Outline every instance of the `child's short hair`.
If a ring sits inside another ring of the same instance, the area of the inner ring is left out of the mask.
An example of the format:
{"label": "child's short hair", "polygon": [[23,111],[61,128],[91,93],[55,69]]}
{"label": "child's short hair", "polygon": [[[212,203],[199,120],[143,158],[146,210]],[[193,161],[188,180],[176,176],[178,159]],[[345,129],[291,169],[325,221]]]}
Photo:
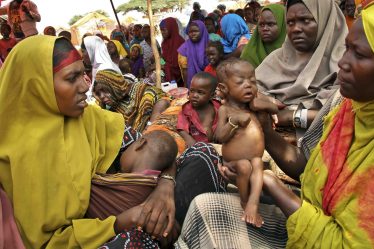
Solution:
{"label": "child's short hair", "polygon": [[127,58],[124,58],[119,61],[119,67],[122,73],[122,74],[131,73],[131,60]]}
{"label": "child's short hair", "polygon": [[230,58],[221,62],[218,66],[216,71],[217,73],[217,78],[220,83],[225,83],[227,80],[232,74],[232,73],[231,69],[233,65],[238,64],[246,64],[252,67],[253,67],[249,62],[235,57],[230,57]]}
{"label": "child's short hair", "polygon": [[155,156],[154,160],[158,160],[160,169],[164,169],[172,165],[172,164],[176,158],[178,152],[178,148],[177,144],[174,139],[171,135],[164,131],[160,131],[156,130],[145,134],[144,136],[148,138],[149,147]]}
{"label": "child's short hair", "polygon": [[224,49],[222,43],[219,41],[210,41],[207,46],[208,47],[212,47],[216,48],[220,55],[223,56],[224,54]]}
{"label": "child's short hair", "polygon": [[209,80],[209,81],[211,85],[211,92],[215,92],[215,90],[217,86],[218,82],[217,83],[217,78],[216,78],[209,73],[205,72],[198,72],[200,73],[195,74],[192,79],[192,81],[195,79],[205,79]]}

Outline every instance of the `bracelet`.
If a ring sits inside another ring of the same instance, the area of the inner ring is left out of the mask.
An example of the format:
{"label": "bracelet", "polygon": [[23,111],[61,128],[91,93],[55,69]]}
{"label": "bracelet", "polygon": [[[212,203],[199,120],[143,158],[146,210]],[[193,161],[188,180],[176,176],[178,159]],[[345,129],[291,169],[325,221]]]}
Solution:
{"label": "bracelet", "polygon": [[159,178],[165,179],[173,181],[174,185],[175,187],[176,185],[176,181],[174,177],[175,176],[173,176],[169,174],[162,174],[158,176],[160,177]]}
{"label": "bracelet", "polygon": [[232,127],[232,128],[229,135],[231,135],[239,126],[240,125],[234,124],[231,120],[231,115],[228,120],[228,122]]}
{"label": "bracelet", "polygon": [[293,116],[293,126],[296,128],[300,128],[301,126],[301,110],[299,109],[297,110],[295,110]]}
{"label": "bracelet", "polygon": [[307,127],[307,117],[308,109],[301,109],[300,119],[301,123],[301,128],[302,128],[306,129]]}

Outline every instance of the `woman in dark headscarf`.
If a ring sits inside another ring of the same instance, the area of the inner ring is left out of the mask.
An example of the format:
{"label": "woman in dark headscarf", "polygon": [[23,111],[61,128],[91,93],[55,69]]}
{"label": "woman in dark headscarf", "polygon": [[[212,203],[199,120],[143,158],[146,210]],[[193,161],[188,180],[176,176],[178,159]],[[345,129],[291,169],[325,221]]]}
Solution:
{"label": "woman in dark headscarf", "polygon": [[209,34],[203,22],[198,20],[196,20],[191,22],[188,33],[189,38],[178,50],[179,55],[178,60],[182,73],[183,78],[185,85],[189,88],[192,77],[197,73],[204,70],[208,63],[207,57],[205,55],[205,50],[209,41]]}
{"label": "woman in dark headscarf", "polygon": [[160,26],[161,31],[163,38],[162,45],[161,43],[162,51],[162,56],[166,62],[164,67],[165,73],[165,77],[166,81],[170,81],[174,80],[178,82],[182,82],[180,70],[178,64],[178,54],[177,49],[183,44],[184,40],[179,33],[179,28],[177,22],[175,18],[170,17],[161,21]]}

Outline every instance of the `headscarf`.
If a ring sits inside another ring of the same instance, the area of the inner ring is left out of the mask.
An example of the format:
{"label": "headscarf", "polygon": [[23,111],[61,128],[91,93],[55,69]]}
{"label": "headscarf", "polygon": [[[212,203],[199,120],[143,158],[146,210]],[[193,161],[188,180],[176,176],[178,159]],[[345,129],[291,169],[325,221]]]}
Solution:
{"label": "headscarf", "polygon": [[191,21],[191,25],[195,25],[199,28],[200,32],[200,40],[197,42],[192,42],[189,38],[185,43],[181,45],[178,51],[181,55],[187,57],[188,65],[187,85],[189,89],[192,78],[195,74],[204,70],[209,63],[207,58],[205,54],[205,50],[209,41],[209,35],[204,23],[201,20]]}
{"label": "headscarf", "polygon": [[121,115],[108,112],[93,106],[87,107],[82,115],[76,118],[67,117],[61,114],[57,105],[54,87],[52,58],[55,41],[62,38],[51,36],[33,36],[22,41],[12,50],[0,71],[0,137],[0,181],[13,205],[15,217],[23,240],[27,248],[97,248],[115,235],[113,229],[115,216],[102,221],[83,218],[89,202],[91,178],[95,172],[105,173],[117,155],[122,141],[124,125]]}
{"label": "headscarf", "polygon": [[139,132],[143,132],[151,116],[154,104],[166,95],[161,89],[141,83],[133,84],[129,84],[120,73],[110,70],[103,70],[98,72],[95,84],[107,89],[110,93],[113,106],[111,106],[111,110],[122,114],[125,121],[126,125],[130,126]]}
{"label": "headscarf", "polygon": [[316,43],[316,47],[313,53],[303,53],[296,50],[287,36],[282,48],[276,50],[264,59],[264,61],[257,67],[255,72],[258,83],[259,90],[273,96],[288,106],[303,104],[305,108],[319,108],[331,94],[330,87],[338,69],[338,62],[342,56],[345,50],[345,38],[348,32],[343,14],[334,0],[303,0],[304,4],[312,14],[318,25],[318,30]]}
{"label": "headscarf", "polygon": [[89,55],[92,67],[92,79],[94,82],[96,75],[97,71],[106,69],[110,69],[119,72],[121,72],[117,65],[112,61],[107,49],[107,48],[104,42],[100,37],[96,36],[88,36],[84,38],[84,44]]}
{"label": "headscarf", "polygon": [[131,73],[137,77],[139,77],[139,72],[141,68],[144,68],[143,57],[143,50],[140,44],[133,44],[130,49],[130,54],[132,50],[135,47],[139,49],[139,54],[138,58],[134,61],[132,61],[131,66]]}
{"label": "headscarf", "polygon": [[109,40],[114,43],[121,58],[123,58],[127,56],[127,53],[122,44],[117,40]]}
{"label": "headscarf", "polygon": [[165,76],[167,81],[176,80],[180,79],[180,72],[178,64],[178,54],[177,49],[184,43],[184,39],[180,36],[179,31],[178,25],[175,18],[170,17],[161,21],[160,28],[166,28],[170,34],[169,38],[163,40],[161,45],[162,49],[162,57],[166,60],[165,69]]}
{"label": "headscarf", "polygon": [[372,50],[374,51],[374,6],[374,1],[371,1],[367,6],[366,5],[362,11],[362,19],[365,32],[367,39],[370,45]]}
{"label": "headscarf", "polygon": [[237,47],[239,41],[243,36],[247,38],[248,40],[251,37],[247,26],[243,19],[243,18],[236,14],[226,14],[221,20],[221,29],[223,36],[221,41],[224,47],[224,52],[227,54],[233,52]]}
{"label": "headscarf", "polygon": [[263,8],[261,12],[266,10],[270,10],[273,14],[276,20],[279,32],[278,36],[274,42],[270,43],[264,43],[261,38],[258,29],[258,25],[256,28],[248,44],[245,46],[240,58],[246,60],[252,64],[255,68],[273,51],[281,47],[285,39],[287,31],[286,30],[285,13],[285,9],[283,5],[277,4],[270,4]]}

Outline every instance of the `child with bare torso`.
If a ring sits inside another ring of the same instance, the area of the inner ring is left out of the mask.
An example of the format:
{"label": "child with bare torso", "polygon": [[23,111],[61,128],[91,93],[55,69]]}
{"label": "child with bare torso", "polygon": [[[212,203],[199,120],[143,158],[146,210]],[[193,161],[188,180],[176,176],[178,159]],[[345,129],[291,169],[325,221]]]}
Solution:
{"label": "child with bare torso", "polygon": [[[217,142],[222,143],[222,154],[224,162],[229,162],[237,173],[236,182],[239,192],[244,213],[242,219],[248,223],[253,225],[259,227],[264,223],[258,212],[258,205],[263,183],[263,166],[262,157],[264,150],[264,137],[261,126],[252,107],[254,100],[257,96],[257,88],[254,68],[248,62],[234,58],[230,58],[219,65],[217,69],[217,74],[220,90],[224,96],[226,102],[219,108],[217,128],[214,135]],[[257,105],[265,105],[261,109],[265,109],[271,113],[276,113],[278,110],[277,105],[257,99]]]}

